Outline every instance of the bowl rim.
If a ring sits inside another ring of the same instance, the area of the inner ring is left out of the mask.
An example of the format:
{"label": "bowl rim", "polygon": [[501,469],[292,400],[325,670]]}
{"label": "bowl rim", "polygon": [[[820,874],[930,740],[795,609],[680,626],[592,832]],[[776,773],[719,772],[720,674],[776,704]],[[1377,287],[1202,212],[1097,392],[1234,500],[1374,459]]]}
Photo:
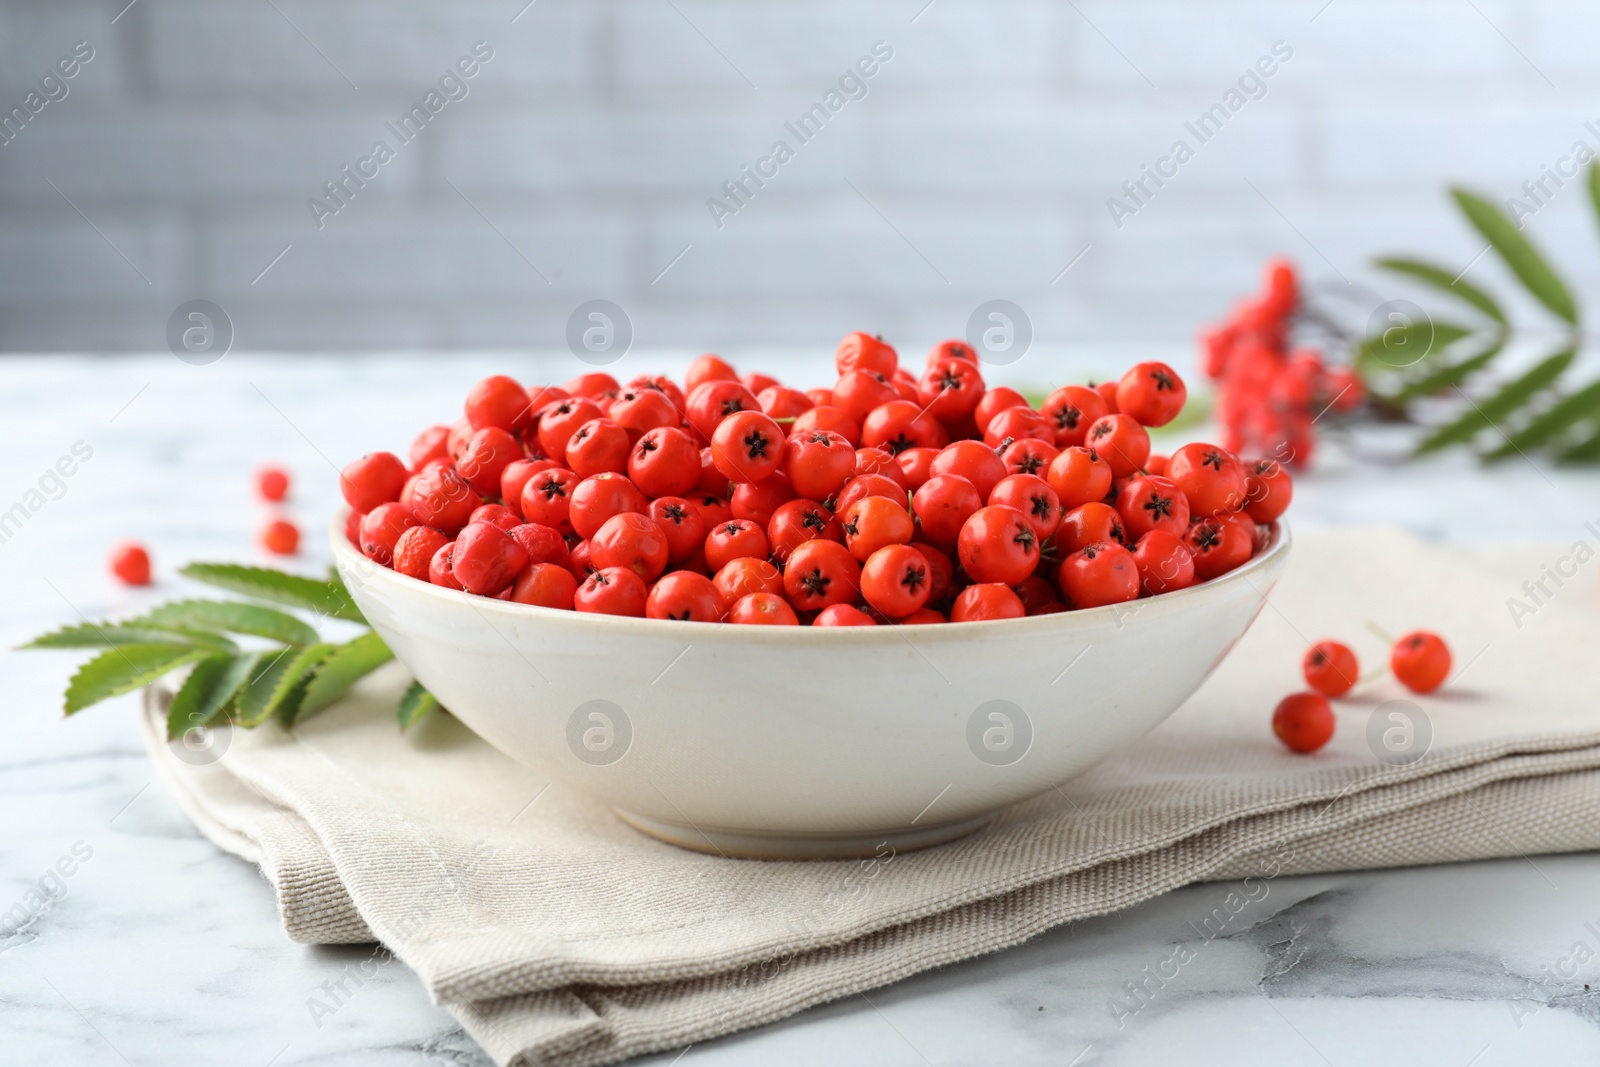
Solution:
{"label": "bowl rim", "polygon": [[[1250,584],[1264,598],[1268,594],[1249,579],[1252,572],[1264,570],[1287,554],[1293,541],[1287,523],[1281,517],[1268,525],[1267,543],[1244,564],[1216,578],[1175,591],[1115,604],[1012,619],[948,622],[933,626],[816,627],[812,626],[742,626],[725,622],[699,623],[589,613],[517,603],[451,589],[405,575],[370,560],[344,537],[348,507],[339,509],[329,531],[335,561],[372,573],[375,580],[396,582],[409,593],[427,595],[444,604],[463,605],[509,620],[556,620],[599,635],[665,636],[680,633],[675,627],[690,627],[696,637],[733,632],[745,643],[784,644],[827,642],[846,644],[905,642],[911,629],[919,638],[963,640],[981,634],[1013,636],[1101,629],[1102,624],[1121,628],[1123,615],[1133,607],[1139,612],[1180,610],[1208,600],[1241,583]],[[796,630],[810,635],[798,638]]]}

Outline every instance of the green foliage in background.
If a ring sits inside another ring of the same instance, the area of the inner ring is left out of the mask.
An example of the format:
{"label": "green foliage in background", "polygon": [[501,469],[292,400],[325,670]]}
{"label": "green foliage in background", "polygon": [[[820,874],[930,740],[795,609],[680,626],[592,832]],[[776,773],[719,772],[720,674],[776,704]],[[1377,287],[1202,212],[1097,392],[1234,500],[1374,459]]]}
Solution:
{"label": "green foliage in background", "polygon": [[[191,668],[175,695],[168,711],[168,738],[176,739],[193,726],[230,724],[252,728],[273,719],[287,726],[332,704],[362,678],[394,657],[380,637],[370,630],[342,644],[325,643],[312,625],[291,612],[246,601],[190,599],[166,603],[139,617],[118,622],[82,623],[46,634],[21,647],[39,649],[100,649],[99,654],[79,668],[65,691],[65,712],[70,715],[101,701],[145,687],[166,674],[183,667]],[[336,573],[321,581],[269,568],[230,564],[192,563],[181,570],[187,578],[309,614],[365,625],[365,620]],[[402,730],[439,704],[419,683],[412,683],[396,711]],[[233,636],[259,637],[274,644],[269,649],[241,649]]]}
{"label": "green foliage in background", "polygon": [[[1462,271],[1411,258],[1396,257],[1377,260],[1377,266],[1450,295],[1468,316],[1464,321],[1396,322],[1362,341],[1355,358],[1378,403],[1401,417],[1409,417],[1417,400],[1429,396],[1453,400],[1444,419],[1431,425],[1415,447],[1418,456],[1454,446],[1474,447],[1485,462],[1538,452],[1571,463],[1600,461],[1600,381],[1573,384],[1567,372],[1581,347],[1580,312],[1571,290],[1525,233],[1499,205],[1459,187],[1451,195],[1469,223],[1529,293],[1555,319],[1561,336],[1531,368],[1509,379],[1493,373],[1494,364],[1512,336],[1513,327],[1499,301],[1483,289],[1461,279]],[[1590,163],[1586,185],[1591,206],[1600,220],[1600,164]]]}

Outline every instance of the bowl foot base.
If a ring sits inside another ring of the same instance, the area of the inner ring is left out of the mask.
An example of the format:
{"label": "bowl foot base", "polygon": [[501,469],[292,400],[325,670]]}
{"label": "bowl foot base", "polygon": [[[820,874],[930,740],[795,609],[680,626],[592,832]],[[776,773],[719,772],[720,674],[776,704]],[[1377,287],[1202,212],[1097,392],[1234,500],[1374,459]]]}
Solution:
{"label": "bowl foot base", "polygon": [[796,834],[697,827],[670,822],[614,809],[619,818],[639,831],[664,842],[690,850],[736,858],[779,860],[819,860],[882,857],[946,843],[989,826],[999,815],[997,811],[962,821],[931,826],[887,831],[834,834]]}

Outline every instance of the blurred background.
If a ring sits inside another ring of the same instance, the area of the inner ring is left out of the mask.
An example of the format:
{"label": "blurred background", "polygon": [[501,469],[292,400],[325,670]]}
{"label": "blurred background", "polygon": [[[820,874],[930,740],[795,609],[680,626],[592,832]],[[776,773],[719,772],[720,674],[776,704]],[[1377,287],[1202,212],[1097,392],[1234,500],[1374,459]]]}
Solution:
{"label": "blurred background", "polygon": [[[1289,254],[1315,282],[1351,286],[1374,308],[1397,288],[1368,271],[1374,254],[1409,250],[1465,267],[1483,247],[1442,193],[1453,180],[1504,204],[1583,144],[1600,148],[1598,6],[1571,0],[1299,0],[1295,2],[944,0],[760,5],[704,0],[473,0],[451,3],[264,0],[8,0],[0,10],[0,346],[11,351],[163,351],[168,315],[189,299],[213,300],[233,319],[236,351],[561,348],[568,314],[592,298],[624,307],[642,347],[729,351],[759,345],[825,353],[849,329],[876,330],[914,350],[960,332],[980,302],[1006,298],[1026,310],[1040,345],[1182,346],[1255,282],[1267,255]],[[1547,183],[1532,231],[1580,292],[1600,279],[1582,180]],[[1474,262],[1472,278],[1511,291],[1493,256]],[[63,79],[58,61],[93,52]],[[366,163],[382,140],[394,158]],[[812,127],[790,129],[816,105]]]}

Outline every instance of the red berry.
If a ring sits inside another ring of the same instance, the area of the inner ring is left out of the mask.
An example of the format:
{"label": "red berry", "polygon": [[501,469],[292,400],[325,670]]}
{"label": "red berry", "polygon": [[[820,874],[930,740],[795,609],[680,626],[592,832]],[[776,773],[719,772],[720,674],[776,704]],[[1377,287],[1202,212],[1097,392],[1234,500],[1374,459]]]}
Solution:
{"label": "red berry", "polygon": [[930,364],[918,385],[918,399],[928,412],[940,420],[949,423],[965,418],[973,412],[985,391],[984,381],[975,362],[958,358],[946,358]]}
{"label": "red berry", "polygon": [[930,594],[927,561],[921,553],[907,544],[891,544],[874,551],[863,565],[861,575],[861,594],[868,604],[890,618],[903,618],[924,606]]}
{"label": "red berry", "polygon": [[732,604],[753,593],[767,593],[781,596],[784,591],[784,578],[779,569],[767,560],[748,557],[741,557],[730,561],[717,571],[712,582],[725,603]]}
{"label": "red berry", "polygon": [[1186,495],[1171,481],[1163,476],[1133,476],[1117,495],[1116,509],[1123,520],[1127,541],[1134,542],[1153,530],[1161,530],[1180,537],[1187,531],[1190,517],[1190,505]]}
{"label": "red berry", "polygon": [[591,420],[578,428],[568,440],[565,456],[568,467],[582,479],[603,473],[626,473],[632,445],[627,432],[611,419],[603,417]]}
{"label": "red berry", "polygon": [[552,467],[535,473],[524,485],[519,503],[522,516],[527,522],[548,526],[563,534],[572,532],[570,517],[571,498],[580,481],[576,474],[564,468]]}
{"label": "red berry", "polygon": [[860,369],[892,376],[899,365],[896,350],[881,340],[858,330],[848,335],[836,347],[835,358],[836,373],[841,377],[853,370]]}
{"label": "red berry", "polygon": [[772,386],[758,392],[757,399],[763,412],[778,421],[795,418],[814,407],[814,401],[803,392],[779,386]]}
{"label": "red berry", "polygon": [[270,466],[261,469],[257,474],[257,487],[260,497],[270,502],[279,502],[285,499],[288,493],[290,482],[289,474],[280,467]]}
{"label": "red berry", "polygon": [[733,559],[744,557],[767,558],[769,547],[763,528],[749,520],[731,519],[710,529],[704,543],[704,551],[707,564],[713,571],[719,570]]}
{"label": "red berry", "polygon": [[1063,508],[1068,511],[1086,503],[1102,501],[1110,490],[1113,478],[1111,468],[1094,450],[1081,446],[1068,446],[1051,462],[1046,475],[1047,480],[1058,495]]}
{"label": "red berry", "polygon": [[453,541],[441,546],[435,553],[429,564],[428,577],[430,583],[458,591],[463,588],[460,582],[455,578],[453,570],[453,557],[455,546]]}
{"label": "red berry", "polygon": [[597,401],[613,398],[620,392],[620,385],[612,375],[601,372],[591,372],[574,377],[562,387],[564,392],[574,396],[584,397]]}
{"label": "red berry", "polygon": [[1302,662],[1302,670],[1307,684],[1315,691],[1329,697],[1340,697],[1353,688],[1359,679],[1359,667],[1356,655],[1348,646],[1336,641],[1324,640],[1317,643],[1307,650]]}
{"label": "red berry", "polygon": [[435,466],[421,472],[412,483],[410,508],[419,523],[436,528],[447,534],[453,534],[467,524],[472,513],[482,502],[481,498],[453,467]]}
{"label": "red berry", "polygon": [[409,448],[408,455],[412,469],[419,469],[431,459],[448,459],[450,455],[448,445],[451,427],[443,425],[435,425],[418,434]]}
{"label": "red berry", "polygon": [[1087,431],[1085,444],[1105,460],[1115,478],[1125,477],[1142,468],[1150,452],[1149,436],[1143,425],[1127,414],[1109,414],[1094,422]]}
{"label": "red berry", "polygon": [[1116,410],[1135,419],[1144,426],[1162,426],[1172,421],[1182,409],[1186,400],[1186,388],[1182,380],[1170,366],[1159,362],[1144,362],[1136,365],[1125,373],[1116,385]]}
{"label": "red berry", "polygon": [[465,415],[474,430],[493,427],[506,431],[518,431],[531,424],[532,410],[528,392],[512,378],[500,374],[480,381],[469,391],[465,404]]}
{"label": "red berry", "polygon": [[629,512],[614,515],[605,522],[590,540],[590,559],[594,566],[603,569],[617,567],[632,570],[647,583],[652,582],[664,572],[668,559],[668,541],[660,527],[647,515]]}
{"label": "red berry", "polygon": [[340,489],[346,501],[353,510],[367,512],[381,504],[397,501],[408,477],[407,470],[397,456],[387,452],[377,452],[366,455],[343,468],[340,477]]}
{"label": "red berry", "polygon": [[1002,411],[1015,407],[1028,407],[1028,401],[1021,393],[1009,387],[1001,386],[987,390],[973,411],[974,424],[977,432],[980,436],[988,423]]}
{"label": "red berry", "polygon": [[1193,556],[1182,537],[1171,532],[1157,529],[1149,532],[1139,539],[1133,553],[1143,591],[1151,595],[1168,592],[1195,584],[1195,573]]}
{"label": "red berry", "polygon": [[1193,521],[1184,535],[1185,543],[1193,555],[1196,575],[1202,581],[1209,580],[1234,569],[1249,560],[1254,550],[1253,537],[1239,524],[1223,518],[1208,518]]}
{"label": "red berry", "polygon": [[705,354],[696,358],[690,365],[685,376],[685,389],[687,393],[692,393],[703,384],[714,381],[738,381],[738,375],[735,369],[725,361],[713,354]]}
{"label": "red berry", "polygon": [[856,424],[864,428],[865,421],[871,412],[882,405],[901,398],[897,390],[879,373],[863,369],[855,369],[842,374],[834,386],[831,406],[840,410]]}
{"label": "red berry", "polygon": [[608,568],[591,571],[575,592],[575,609],[581,612],[637,617],[644,617],[648,594],[645,583],[634,571],[623,568]]}
{"label": "red berry", "polygon": [[980,583],[991,582],[1014,586],[1032,573],[1039,561],[1040,549],[1039,540],[1027,516],[1015,508],[1002,505],[989,505],[974,513],[961,528],[957,546],[960,562],[969,577]]}
{"label": "red berry", "polygon": [[536,523],[524,523],[513,527],[506,532],[523,547],[531,564],[552,563],[565,567],[569,559],[569,550],[565,540],[560,533],[551,527]]}
{"label": "red berry", "polygon": [[1003,445],[996,450],[1009,474],[1027,474],[1046,478],[1050,465],[1061,452],[1055,445],[1035,438],[1022,438]]}
{"label": "red berry", "polygon": [[871,496],[879,496],[903,505],[907,499],[907,491],[898,481],[885,475],[877,474],[865,474],[852,477],[840,492],[835,502],[835,513],[841,513],[858,500]]}
{"label": "red berry", "polygon": [[1218,446],[1202,443],[1191,443],[1181,447],[1172,454],[1166,465],[1166,475],[1187,497],[1191,511],[1197,518],[1238,510],[1246,504],[1247,481],[1244,467],[1232,453]]}
{"label": "red berry", "polygon": [[828,402],[817,405],[796,417],[790,429],[791,437],[815,430],[825,430],[842,436],[852,447],[859,445],[861,434],[860,422],[841,409],[832,405],[830,392]]}
{"label": "red berry", "polygon": [[268,521],[260,533],[261,544],[269,552],[279,555],[292,555],[297,552],[300,538],[299,530],[292,522],[282,519]]}
{"label": "red berry", "polygon": [[951,474],[932,476],[916,490],[912,497],[912,508],[920,534],[935,546],[954,547],[966,521],[984,505],[984,501],[970,481],[960,476]]}
{"label": "red berry", "polygon": [[440,548],[450,543],[449,538],[439,531],[427,526],[415,525],[404,530],[396,542],[392,554],[394,570],[420,581],[428,581],[431,561]]}
{"label": "red berry", "polygon": [[659,388],[646,387],[624,390],[608,409],[607,416],[626,432],[630,442],[634,442],[650,430],[666,427],[680,427],[682,415],[671,399]]}
{"label": "red berry", "polygon": [[506,507],[498,504],[485,504],[476,508],[469,517],[469,523],[482,522],[487,522],[508,532],[523,523],[523,519]]}
{"label": "red berry", "polygon": [[950,622],[968,622],[1025,617],[1026,612],[1022,600],[1010,587],[996,583],[979,583],[967,587],[955,599],[949,618]]}
{"label": "red berry", "polygon": [[1254,521],[1263,525],[1273,523],[1287,508],[1293,496],[1292,479],[1282,465],[1273,460],[1258,460],[1248,465],[1245,495],[1245,510]]}
{"label": "red berry", "polygon": [[794,609],[782,597],[775,594],[758,592],[743,596],[728,609],[727,621],[734,624],[755,625],[798,625],[799,621]]}
{"label": "red berry", "polygon": [[519,574],[512,587],[510,600],[519,603],[555,609],[572,610],[578,582],[564,566],[554,563],[536,563],[531,564]]}
{"label": "red berry", "polygon": [[540,449],[551,458],[564,459],[570,438],[583,425],[593,419],[602,417],[603,412],[593,401],[583,397],[572,397],[554,401],[539,410],[537,436]]}
{"label": "red berry", "polygon": [[109,566],[112,573],[126,585],[141,586],[151,584],[151,566],[148,553],[142,546],[132,542],[121,542],[114,546],[109,558]]}
{"label": "red berry", "polygon": [[796,608],[803,611],[811,611],[835,605],[852,603],[859,597],[861,584],[861,565],[844,546],[834,541],[817,539],[801,544],[791,554],[783,570],[784,592]]}
{"label": "red berry", "polygon": [[820,501],[835,496],[849,479],[857,473],[857,453],[847,440],[838,433],[824,430],[811,430],[791,434],[784,445],[784,471],[793,489],[800,497]]}
{"label": "red berry", "polygon": [[949,442],[949,433],[934,415],[917,402],[903,399],[895,399],[878,406],[868,413],[862,424],[861,442],[864,447],[881,449],[893,455],[914,447],[942,447]]}
{"label": "red berry", "polygon": [[[391,565],[398,540],[405,531],[419,524],[410,510],[400,503],[382,504],[366,514],[362,521],[360,533],[360,548],[364,555],[385,567]],[[278,523],[273,523],[262,530],[262,542],[271,552],[281,552],[268,542],[268,535]],[[298,541],[298,531],[288,539],[289,550],[280,554],[292,554]]]}
{"label": "red berry", "polygon": [[839,524],[828,509],[812,500],[797,499],[783,504],[773,513],[766,530],[770,554],[781,563],[786,561],[794,550],[805,542],[819,538],[842,542],[843,534]]}
{"label": "red berry", "polygon": [[1327,698],[1319,693],[1300,692],[1286,697],[1277,705],[1272,717],[1272,730],[1281,742],[1292,751],[1303,754],[1310,753],[1322,748],[1332,738],[1335,727],[1334,714]]}
{"label": "red berry", "polygon": [[1007,475],[1005,464],[992,447],[980,441],[972,440],[961,440],[944,447],[929,465],[930,476],[950,474],[962,477],[971,483],[983,500],[987,500],[995,485]]}
{"label": "red berry", "polygon": [[692,491],[700,485],[702,472],[700,452],[687,432],[674,426],[653,428],[639,437],[627,459],[627,473],[639,489],[650,497],[679,497]]}
{"label": "red berry", "polygon": [[821,610],[812,621],[812,626],[877,626],[876,620],[856,607],[846,604],[835,604]]}
{"label": "red berry", "polygon": [[1105,403],[1100,394],[1091,388],[1075,385],[1066,385],[1047,396],[1040,412],[1052,423],[1055,433],[1054,443],[1061,448],[1082,445],[1090,425],[1108,413]]}
{"label": "red berry", "polygon": [[646,616],[653,619],[667,619],[681,621],[720,622],[726,614],[726,604],[712,581],[704,576],[688,571],[678,570],[664,576],[650,589],[646,604]]}
{"label": "red berry", "polygon": [[913,520],[904,506],[894,500],[879,496],[867,496],[856,501],[838,515],[846,547],[855,558],[864,561],[883,547],[909,543],[915,532]]}
{"label": "red berry", "polygon": [[1390,667],[1396,678],[1409,689],[1418,693],[1431,693],[1446,681],[1451,667],[1452,659],[1448,646],[1438,635],[1426,631],[1415,631],[1400,638],[1393,647],[1390,658]]}
{"label": "red berry", "polygon": [[509,463],[501,473],[500,496],[507,508],[519,514],[522,493],[528,481],[538,472],[560,466],[550,459],[531,460],[519,459]]}
{"label": "red berry", "polygon": [[648,501],[626,475],[613,472],[604,472],[582,480],[571,491],[567,517],[573,530],[582,538],[592,538],[604,523],[614,515],[630,512],[645,513]]}
{"label": "red berry", "polygon": [[740,484],[734,488],[729,503],[729,509],[733,517],[747,520],[765,528],[780,506],[797,498],[796,494],[788,480],[781,472],[777,472],[759,482]]}
{"label": "red berry", "polygon": [[690,392],[685,405],[687,422],[709,443],[722,419],[743,411],[760,413],[760,406],[754,395],[737,381],[713,380],[696,387]]}
{"label": "red berry", "polygon": [[703,547],[707,531],[707,525],[701,508],[686,498],[667,496],[657,498],[649,503],[646,513],[655,521],[666,538],[668,546],[668,563],[673,564],[681,563]]}
{"label": "red berry", "polygon": [[1111,542],[1126,546],[1129,542],[1121,517],[1115,509],[1103,503],[1091,502],[1070,510],[1064,514],[1054,540],[1057,551],[1063,557],[1097,542]]}
{"label": "red berry", "polygon": [[717,469],[733,483],[744,484],[760,482],[777,472],[784,458],[784,438],[782,430],[773,419],[757,410],[744,410],[730,415],[719,422],[712,436],[712,457]]}
{"label": "red berry", "polygon": [[1013,507],[1027,516],[1041,545],[1054,534],[1059,525],[1062,515],[1059,497],[1045,479],[1032,474],[1012,474],[1001,480],[990,493],[987,503]]}
{"label": "red berry", "polygon": [[1133,556],[1122,545],[1099,541],[1076,551],[1062,561],[1058,574],[1058,583],[1073,607],[1083,609],[1130,601],[1137,598],[1140,585],[1140,576]]}
{"label": "red berry", "polygon": [[471,523],[463,529],[454,543],[451,565],[454,576],[467,591],[485,596],[495,596],[508,587],[528,563],[527,553],[518,542],[497,526],[486,523]]}

